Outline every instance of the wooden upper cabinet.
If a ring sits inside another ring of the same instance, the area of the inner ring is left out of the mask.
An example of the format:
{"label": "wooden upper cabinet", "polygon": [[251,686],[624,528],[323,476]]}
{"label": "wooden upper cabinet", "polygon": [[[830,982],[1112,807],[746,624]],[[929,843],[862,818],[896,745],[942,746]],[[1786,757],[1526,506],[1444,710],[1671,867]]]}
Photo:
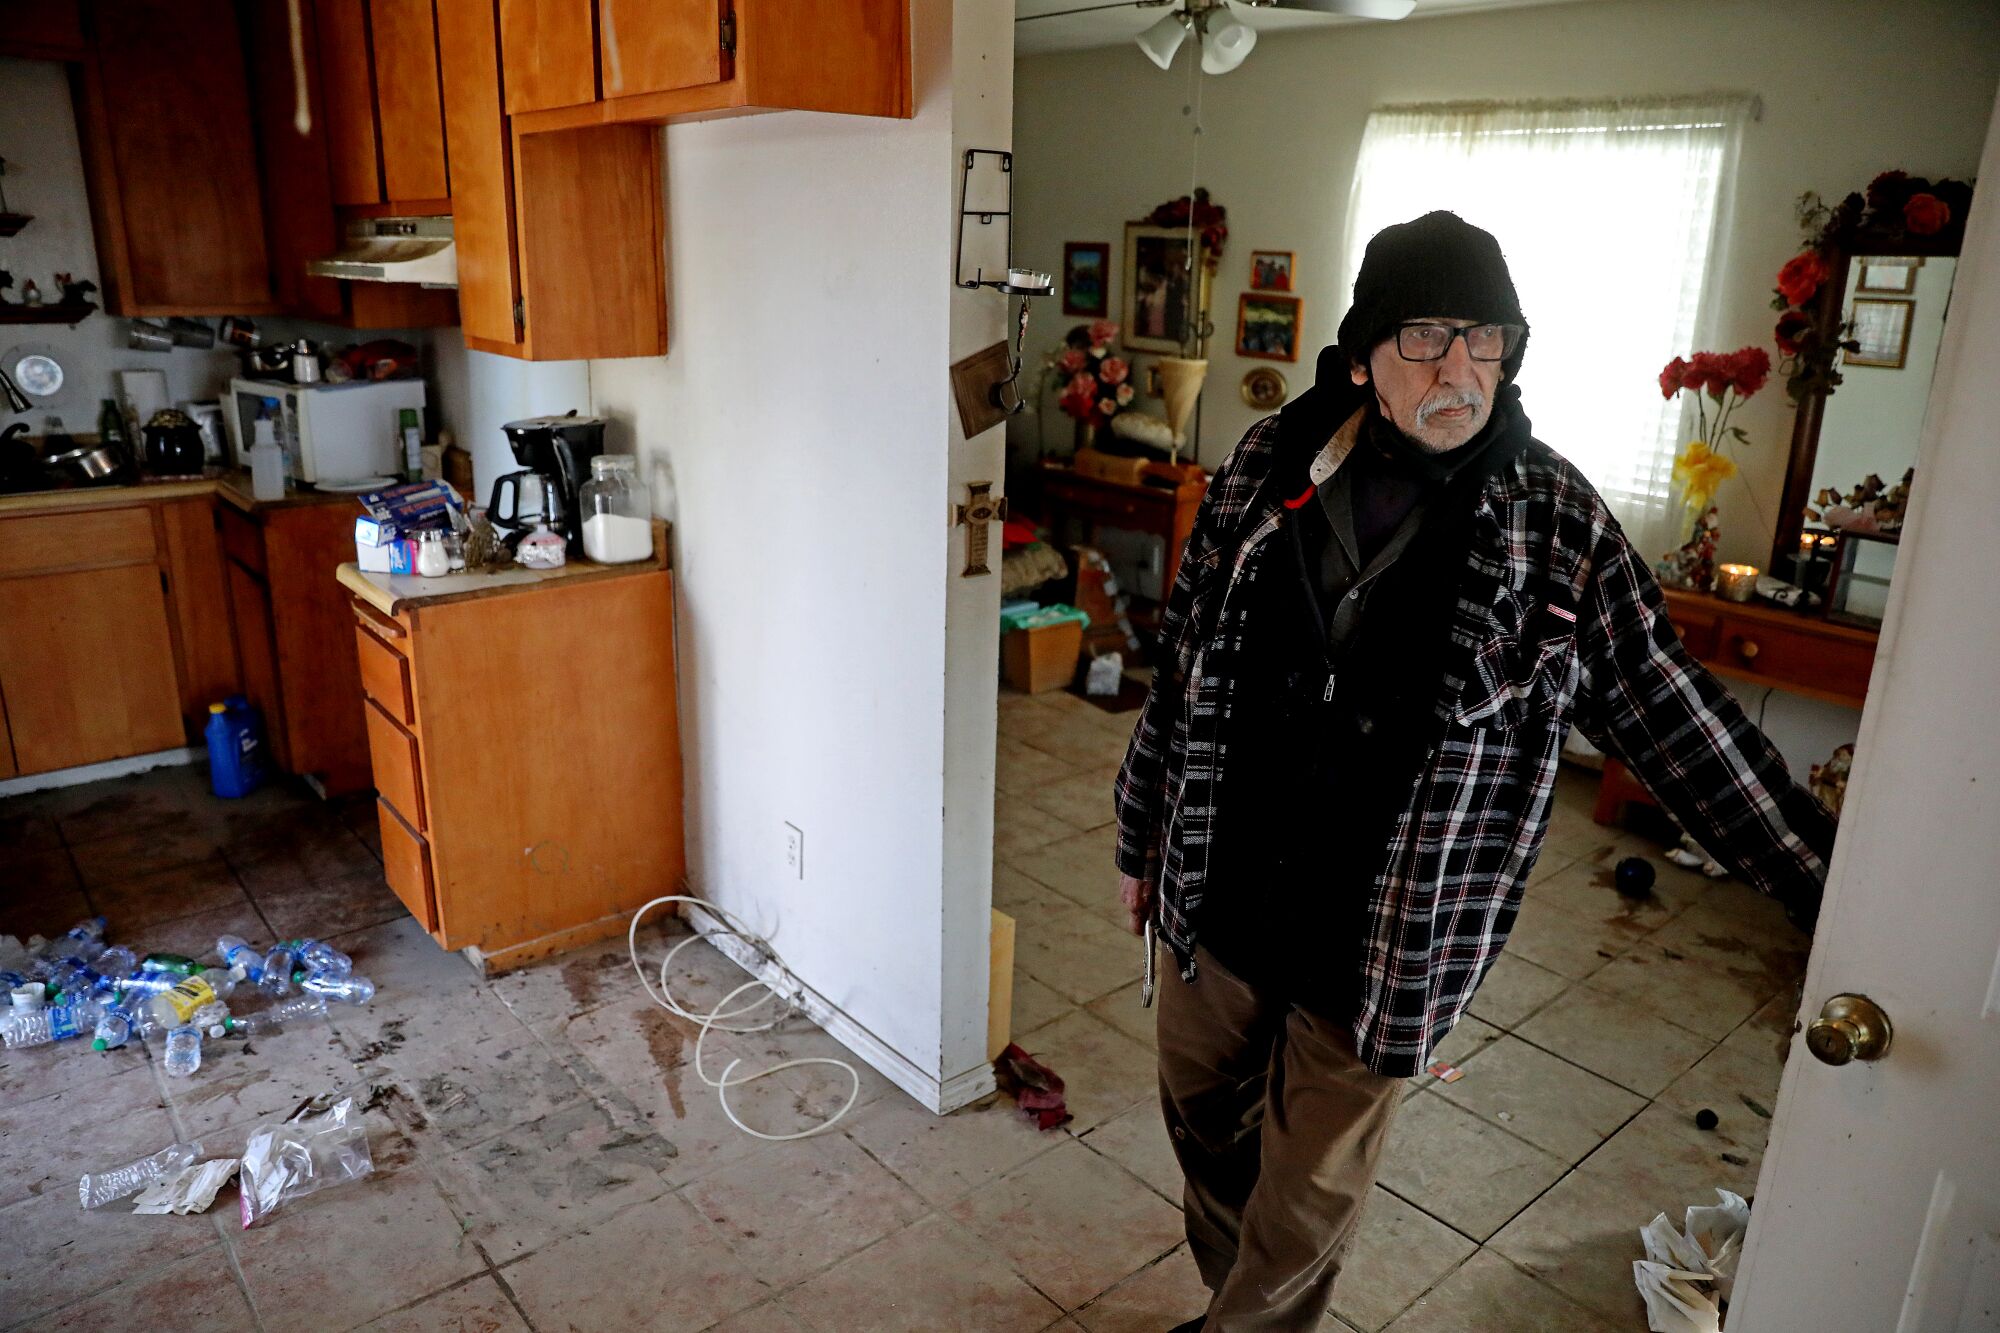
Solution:
{"label": "wooden upper cabinet", "polygon": [[518,282],[511,145],[502,103],[499,34],[496,0],[436,0],[445,131],[452,176],[454,231],[459,277],[459,309],[464,337],[493,349],[517,344],[522,336],[516,321]]}
{"label": "wooden upper cabinet", "polygon": [[377,109],[385,195],[388,201],[438,201],[450,196],[443,128],[436,26],[432,0],[369,0]]}
{"label": "wooden upper cabinet", "polygon": [[598,98],[597,44],[593,0],[499,0],[500,42],[505,78],[505,110],[511,114],[591,103]]}
{"label": "wooden upper cabinet", "polygon": [[311,0],[315,18],[315,34],[322,85],[333,202],[345,206],[373,205],[383,202],[366,0]]}
{"label": "wooden upper cabinet", "polygon": [[727,57],[722,45],[723,0],[598,0],[600,63],[604,98],[688,88],[719,82],[727,76]]}
{"label": "wooden upper cabinet", "polygon": [[89,54],[76,68],[75,96],[106,311],[122,316],[271,313],[279,309],[272,290],[242,35],[232,0],[93,0],[84,11]]}
{"label": "wooden upper cabinet", "polygon": [[74,61],[82,59],[85,49],[79,0],[0,0],[0,55],[30,59]]}
{"label": "wooden upper cabinet", "polygon": [[[339,242],[330,175],[323,77],[315,79],[312,60],[305,63],[306,85],[301,90],[292,58],[289,7],[283,0],[255,0],[244,7],[245,38],[251,61],[253,101],[273,293],[285,313],[319,320],[340,321],[345,310],[340,282],[306,274],[305,263],[333,252]],[[297,111],[302,93],[309,113],[306,133],[299,133]]]}

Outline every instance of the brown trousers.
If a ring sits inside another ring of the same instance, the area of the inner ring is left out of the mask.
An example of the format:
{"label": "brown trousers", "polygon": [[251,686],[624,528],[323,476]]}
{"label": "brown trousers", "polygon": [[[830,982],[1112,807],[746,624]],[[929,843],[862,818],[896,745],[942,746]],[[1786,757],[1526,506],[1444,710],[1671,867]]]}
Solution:
{"label": "brown trousers", "polygon": [[1161,980],[1157,1025],[1163,1115],[1185,1179],[1184,1207],[1189,1244],[1211,1298],[1204,1333],[1315,1330],[1331,1303],[1334,1284],[1372,1184],[1405,1080],[1372,1073],[1359,1060],[1349,1033],[1255,989],[1197,949],[1197,979],[1189,985],[1170,975]]}

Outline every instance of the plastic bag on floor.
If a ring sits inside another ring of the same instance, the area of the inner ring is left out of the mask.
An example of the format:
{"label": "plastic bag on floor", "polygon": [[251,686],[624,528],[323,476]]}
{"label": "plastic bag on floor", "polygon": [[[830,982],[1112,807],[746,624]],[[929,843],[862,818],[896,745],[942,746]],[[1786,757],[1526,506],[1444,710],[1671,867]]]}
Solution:
{"label": "plastic bag on floor", "polygon": [[1648,1327],[1654,1333],[1720,1333],[1722,1316],[1731,1294],[1749,1209],[1743,1197],[1718,1188],[1719,1204],[1689,1207],[1682,1228],[1676,1229],[1663,1212],[1640,1230],[1647,1259],[1633,1262],[1634,1282],[1647,1307]]}
{"label": "plastic bag on floor", "polygon": [[1122,654],[1115,651],[1093,657],[1087,669],[1085,685],[1085,693],[1090,696],[1115,696],[1121,691],[1123,664]]}
{"label": "plastic bag on floor", "polygon": [[231,1158],[218,1158],[192,1165],[172,1175],[155,1180],[136,1196],[132,1212],[136,1214],[164,1215],[170,1213],[180,1215],[208,1210],[223,1185],[239,1170],[239,1160]]}
{"label": "plastic bag on floor", "polygon": [[367,1177],[372,1171],[372,1160],[361,1113],[350,1096],[321,1114],[260,1126],[250,1133],[242,1160],[240,1190],[242,1225],[246,1229],[261,1221],[282,1204],[328,1187]]}

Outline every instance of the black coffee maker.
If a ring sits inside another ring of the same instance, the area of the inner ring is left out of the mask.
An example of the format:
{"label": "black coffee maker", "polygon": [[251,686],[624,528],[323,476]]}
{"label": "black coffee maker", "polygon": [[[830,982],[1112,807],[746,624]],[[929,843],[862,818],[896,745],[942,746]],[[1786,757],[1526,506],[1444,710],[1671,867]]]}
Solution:
{"label": "black coffee maker", "polygon": [[[578,415],[574,410],[566,414],[525,419],[502,425],[516,459],[527,471],[506,474],[496,480],[488,507],[488,518],[510,544],[531,529],[545,512],[560,514],[559,530],[574,551],[581,552],[581,518],[577,508],[580,486],[589,477],[591,460],[603,452],[604,419]],[[559,496],[559,504],[547,505],[538,499],[545,490]]]}

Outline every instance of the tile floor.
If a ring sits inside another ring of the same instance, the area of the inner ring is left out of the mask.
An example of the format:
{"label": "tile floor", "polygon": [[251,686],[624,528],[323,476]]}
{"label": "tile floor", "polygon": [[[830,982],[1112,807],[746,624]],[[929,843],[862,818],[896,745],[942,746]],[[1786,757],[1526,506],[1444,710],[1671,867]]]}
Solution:
{"label": "tile floor", "polygon": [[[0,1263],[0,1327],[101,1327],[110,1322],[208,1329],[706,1330],[741,1333],[899,1329],[1158,1333],[1199,1310],[1204,1299],[1180,1233],[1178,1177],[1155,1109],[1150,1015],[1137,1006],[1138,944],[1119,929],[1109,857],[1109,781],[1131,722],[1066,695],[1002,698],[994,898],[1019,921],[1014,1027],[1021,1041],[1067,1077],[1075,1122],[1042,1135],[994,1100],[939,1120],[873,1075],[840,1131],[796,1144],[768,1144],[735,1131],[691,1069],[693,1029],[635,997],[622,944],[588,948],[488,984],[425,938],[382,883],[367,801],[326,805],[285,789],[224,805],[206,795],[199,770],[172,770],[0,802],[0,932],[55,932],[95,910],[135,946],[200,953],[221,933],[332,937],[381,987],[375,1004],[243,1049],[215,1046],[192,1079],[166,1079],[156,1051],[0,1053]],[[1753,893],[1663,868],[1655,902],[1628,907],[1602,884],[1604,867],[1646,843],[1588,823],[1588,780],[1565,779],[1559,815],[1512,946],[1449,1045],[1464,1079],[1414,1082],[1327,1330],[1486,1333],[1644,1328],[1628,1274],[1638,1227],[1655,1213],[1753,1185],[1806,942]],[[301,1202],[245,1233],[229,1200],[204,1217],[148,1218],[76,1207],[74,1177],[186,1137],[227,1152],[258,1122],[336,1090],[366,1103],[376,1176]],[[744,1118],[780,1133],[839,1105],[847,1083],[807,1068],[741,1090]],[[710,1045],[757,1062],[830,1049],[826,1037],[804,1025]],[[679,986],[716,999],[742,976],[713,950],[686,950]],[[1715,1133],[1692,1127],[1703,1106],[1722,1116]]]}

